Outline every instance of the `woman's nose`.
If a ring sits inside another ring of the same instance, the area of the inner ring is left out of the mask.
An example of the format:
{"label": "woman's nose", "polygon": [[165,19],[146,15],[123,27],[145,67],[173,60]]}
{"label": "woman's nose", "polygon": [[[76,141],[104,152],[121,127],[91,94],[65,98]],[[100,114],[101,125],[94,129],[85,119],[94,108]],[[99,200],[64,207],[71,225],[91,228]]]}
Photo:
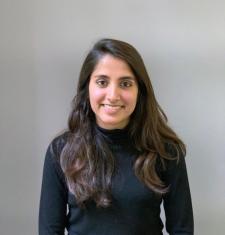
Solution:
{"label": "woman's nose", "polygon": [[120,92],[118,87],[114,85],[108,87],[107,95],[107,99],[111,102],[117,102],[120,98]]}

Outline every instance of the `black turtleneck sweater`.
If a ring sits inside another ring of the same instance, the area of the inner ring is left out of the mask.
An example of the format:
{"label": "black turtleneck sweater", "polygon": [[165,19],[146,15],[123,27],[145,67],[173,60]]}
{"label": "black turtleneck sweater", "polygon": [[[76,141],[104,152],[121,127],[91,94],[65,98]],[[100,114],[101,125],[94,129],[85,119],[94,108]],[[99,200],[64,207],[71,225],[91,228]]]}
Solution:
{"label": "black turtleneck sweater", "polygon": [[97,129],[98,133],[106,139],[115,158],[116,170],[112,182],[112,205],[107,208],[97,208],[94,203],[88,203],[85,209],[78,207],[75,197],[68,189],[62,169],[59,162],[60,154],[67,140],[67,133],[64,134],[54,139],[49,146],[45,158],[41,194],[39,216],[39,235],[64,235],[65,229],[67,229],[69,235],[162,235],[163,224],[160,218],[160,205],[163,201],[166,217],[166,229],[170,235],[193,235],[193,217],[191,199],[184,157],[182,155],[179,162],[170,160],[166,162],[167,169],[161,171],[160,175],[164,181],[169,187],[169,192],[162,196],[157,195],[138,180],[134,173],[133,166],[134,162],[138,155],[128,135],[126,129],[120,130],[106,130],[99,127]]}

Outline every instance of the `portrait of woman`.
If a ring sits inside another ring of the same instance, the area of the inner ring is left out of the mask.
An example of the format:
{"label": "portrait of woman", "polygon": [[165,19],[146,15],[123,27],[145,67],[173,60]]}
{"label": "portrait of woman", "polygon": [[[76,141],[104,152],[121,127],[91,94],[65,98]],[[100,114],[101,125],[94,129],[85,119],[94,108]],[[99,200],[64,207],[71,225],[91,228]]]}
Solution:
{"label": "portrait of woman", "polygon": [[144,61],[138,51],[129,43],[115,39],[106,38],[97,41],[87,55],[81,68],[76,92],[72,104],[72,108],[68,122],[68,129],[62,134],[58,136],[50,143],[46,153],[43,172],[39,214],[39,235],[63,235],[67,229],[68,235],[161,235],[164,226],[160,214],[160,209],[162,204],[165,211],[165,228],[169,235],[194,235],[192,203],[185,160],[186,146],[176,133],[167,123],[167,117],[157,101],[154,92]]}

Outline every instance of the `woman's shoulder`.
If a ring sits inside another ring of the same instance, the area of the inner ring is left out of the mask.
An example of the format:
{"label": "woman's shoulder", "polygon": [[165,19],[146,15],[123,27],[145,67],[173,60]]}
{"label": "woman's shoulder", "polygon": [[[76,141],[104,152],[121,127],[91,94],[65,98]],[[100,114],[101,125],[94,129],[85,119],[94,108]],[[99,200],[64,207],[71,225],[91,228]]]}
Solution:
{"label": "woman's shoulder", "polygon": [[156,163],[157,166],[160,171],[167,172],[171,170],[176,168],[177,166],[183,162],[185,157],[185,153],[178,144],[169,142],[164,143],[164,147],[165,155],[161,156],[163,155],[158,154],[158,157]]}
{"label": "woman's shoulder", "polygon": [[60,155],[64,147],[65,146],[70,135],[70,132],[66,130],[67,131],[64,131],[55,136],[50,143],[48,147],[48,150],[46,150],[57,158],[59,158]]}
{"label": "woman's shoulder", "polygon": [[60,160],[61,153],[67,141],[68,135],[69,137],[69,132],[65,131],[54,137],[48,146],[45,157],[44,164],[44,170],[43,177],[46,178],[52,182],[60,181],[66,190],[66,182],[63,170],[61,167]]}
{"label": "woman's shoulder", "polygon": [[161,162],[161,166],[163,166],[163,171],[168,173],[171,172],[176,171],[181,168],[183,168],[184,163],[185,165],[185,160],[186,150],[184,149],[182,149],[182,147],[175,143],[166,143],[165,146],[165,150],[167,154],[167,157],[162,159],[164,160]]}

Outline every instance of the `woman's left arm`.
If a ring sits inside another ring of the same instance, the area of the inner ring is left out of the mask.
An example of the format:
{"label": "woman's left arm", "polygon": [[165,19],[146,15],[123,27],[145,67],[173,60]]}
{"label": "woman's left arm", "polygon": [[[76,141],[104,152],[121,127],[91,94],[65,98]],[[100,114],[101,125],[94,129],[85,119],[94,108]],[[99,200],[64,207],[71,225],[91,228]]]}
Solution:
{"label": "woman's left arm", "polygon": [[193,213],[191,197],[189,185],[185,159],[183,155],[181,155],[178,162],[175,160],[168,160],[168,167],[164,176],[167,185],[169,185],[169,191],[164,195],[163,200],[166,218],[166,228],[167,232],[171,235],[194,235],[194,228]]}

